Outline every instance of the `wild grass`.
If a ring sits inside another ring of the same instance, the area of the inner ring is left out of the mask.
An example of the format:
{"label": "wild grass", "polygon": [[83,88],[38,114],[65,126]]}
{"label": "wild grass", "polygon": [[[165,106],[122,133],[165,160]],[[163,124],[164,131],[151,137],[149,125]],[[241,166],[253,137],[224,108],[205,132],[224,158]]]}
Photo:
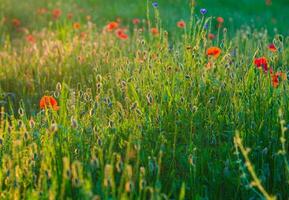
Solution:
{"label": "wild grass", "polygon": [[[157,8],[152,8],[150,2],[148,6],[149,26],[144,20],[138,25],[130,25],[126,32],[130,37],[126,40],[121,40],[115,36],[114,32],[109,32],[89,18],[81,24],[80,29],[73,29],[73,24],[79,20],[54,20],[44,15],[37,20],[50,21],[47,26],[38,30],[15,31],[11,34],[12,25],[1,25],[0,68],[1,119],[0,132],[0,191],[1,199],[251,199],[289,199],[288,140],[287,122],[289,118],[287,111],[289,107],[288,94],[288,81],[279,79],[277,88],[272,85],[272,74],[263,72],[254,65],[254,59],[263,56],[267,58],[269,66],[275,72],[281,71],[287,74],[289,56],[289,38],[276,33],[273,37],[269,36],[266,30],[260,31],[247,27],[237,30],[233,37],[228,37],[226,27],[215,28],[216,19],[204,16],[192,7],[191,21],[187,21],[187,27],[181,30],[175,27],[173,37],[167,32]],[[61,108],[57,111],[39,108],[39,100],[44,95],[53,96]],[[215,45],[223,51],[216,60],[206,55],[206,49]],[[278,51],[273,53],[267,49],[269,43],[274,43]],[[155,36],[151,34],[149,27],[158,27],[159,34]],[[210,40],[207,36],[213,30],[217,33],[215,40]],[[29,42],[25,39],[31,33],[37,42]],[[125,27],[127,23],[121,22],[121,26]],[[251,151],[244,147],[250,147]]]}

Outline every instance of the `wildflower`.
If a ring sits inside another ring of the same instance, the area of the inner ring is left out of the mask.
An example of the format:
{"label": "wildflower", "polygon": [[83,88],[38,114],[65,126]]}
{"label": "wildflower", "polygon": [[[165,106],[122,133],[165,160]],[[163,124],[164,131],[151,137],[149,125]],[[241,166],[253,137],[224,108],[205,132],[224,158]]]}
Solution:
{"label": "wildflower", "polygon": [[61,16],[62,12],[60,9],[55,9],[51,11],[53,12],[52,13],[53,19],[57,20],[55,19],[57,19]]}
{"label": "wildflower", "polygon": [[268,49],[272,52],[276,52],[277,50],[276,46],[272,43],[268,45]]}
{"label": "wildflower", "polygon": [[92,17],[89,15],[87,15],[86,18],[87,21],[91,21]]}
{"label": "wildflower", "polygon": [[200,12],[203,16],[204,15],[207,13],[207,9],[203,8],[201,10],[200,8]]}
{"label": "wildflower", "polygon": [[117,22],[112,22],[108,23],[106,27],[107,31],[112,31],[116,29],[119,25]]}
{"label": "wildflower", "polygon": [[209,39],[212,40],[215,38],[215,35],[211,33],[209,33],[208,36]]}
{"label": "wildflower", "polygon": [[213,67],[213,63],[212,62],[208,62],[206,66],[206,70],[207,68],[208,70],[212,68]]}
{"label": "wildflower", "polygon": [[274,88],[277,88],[279,84],[279,76],[277,73],[275,74],[271,77],[272,80],[272,84]]}
{"label": "wildflower", "polygon": [[213,56],[215,59],[218,58],[221,53],[221,49],[217,47],[210,47],[207,51],[207,55],[209,56]]}
{"label": "wildflower", "polygon": [[265,57],[261,57],[259,58],[255,58],[254,63],[255,65],[258,69],[262,67],[265,73],[266,72],[268,71],[268,63],[266,58]]}
{"label": "wildflower", "polygon": [[217,26],[217,28],[221,28],[224,22],[224,19],[221,17],[217,17],[217,19],[216,19],[218,23]]}
{"label": "wildflower", "polygon": [[87,37],[87,33],[85,32],[81,32],[80,34],[80,38],[83,40],[85,40]]}
{"label": "wildflower", "polygon": [[73,14],[72,13],[68,13],[67,15],[67,19],[70,20],[73,18]]}
{"label": "wildflower", "polygon": [[185,28],[186,27],[186,23],[182,20],[178,22],[177,21],[177,26],[180,28]]}
{"label": "wildflower", "polygon": [[128,35],[125,33],[123,29],[118,29],[116,32],[117,37],[122,40],[124,40],[128,39]]}
{"label": "wildflower", "polygon": [[277,72],[271,76],[271,79],[273,87],[276,88],[279,86],[280,80],[287,80],[287,76],[286,73],[281,72]]}
{"label": "wildflower", "polygon": [[155,9],[156,8],[158,7],[158,3],[157,2],[153,2],[152,5]]}
{"label": "wildflower", "polygon": [[37,14],[40,15],[46,14],[48,12],[47,8],[40,8],[38,9],[37,10]]}
{"label": "wildflower", "polygon": [[36,39],[35,38],[33,35],[30,34],[26,36],[26,41],[32,44],[36,43]]}
{"label": "wildflower", "polygon": [[157,36],[159,33],[158,29],[154,27],[155,28],[151,28],[151,31],[152,35]]}
{"label": "wildflower", "polygon": [[132,21],[132,22],[134,25],[138,25],[140,22],[141,21],[137,18],[134,18]]}
{"label": "wildflower", "polygon": [[59,107],[57,102],[54,97],[50,96],[43,96],[40,101],[40,105],[39,103],[41,109],[44,109],[51,108],[56,111],[59,110]]}
{"label": "wildflower", "polygon": [[75,22],[74,24],[73,22],[73,29],[77,30],[80,29],[81,26],[79,22]]}
{"label": "wildflower", "polygon": [[224,23],[224,19],[221,17],[217,17],[217,19],[216,19],[219,24],[220,24]]}
{"label": "wildflower", "polygon": [[21,25],[21,21],[19,19],[15,18],[12,20],[12,25],[15,27],[19,27]]}
{"label": "wildflower", "polygon": [[287,76],[286,73],[280,72],[275,73],[284,81],[285,80],[287,80]]}

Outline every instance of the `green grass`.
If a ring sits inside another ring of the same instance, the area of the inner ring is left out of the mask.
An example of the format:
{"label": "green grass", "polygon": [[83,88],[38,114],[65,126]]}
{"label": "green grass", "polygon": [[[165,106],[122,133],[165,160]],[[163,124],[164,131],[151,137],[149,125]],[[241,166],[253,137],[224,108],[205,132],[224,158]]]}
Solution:
{"label": "green grass", "polygon": [[[283,71],[287,76],[289,57],[289,39],[275,32],[251,28],[260,27],[273,15],[282,34],[289,30],[280,22],[288,13],[277,14],[289,7],[287,2],[278,1],[269,8],[265,7],[263,2],[240,1],[240,5],[231,1],[201,1],[197,6],[191,22],[189,20],[190,7],[183,1],[159,1],[159,10],[149,7],[151,27],[162,25],[158,36],[151,35],[145,23],[139,24],[140,32],[130,22],[133,17],[146,18],[146,4],[141,1],[93,1],[78,1],[86,11],[82,13],[71,1],[63,1],[57,6],[51,1],[41,1],[29,0],[22,4],[15,0],[9,1],[1,0],[1,14],[9,17],[8,23],[1,22],[0,71],[0,166],[0,199],[251,199],[288,199],[289,194],[288,135],[287,129],[289,120],[288,81],[280,78],[278,88],[272,85],[272,74],[263,72],[254,65],[254,58],[265,56],[274,72]],[[124,41],[117,38],[113,32],[103,31],[103,27],[117,16],[122,18],[121,27],[128,27],[129,39]],[[52,20],[50,15],[36,16],[35,9],[44,5],[50,9],[59,7],[64,11],[60,20]],[[39,101],[43,95],[53,96],[61,108],[57,111],[39,108]],[[223,52],[217,59],[206,56],[206,50],[212,46],[219,46]],[[225,17],[228,32],[215,28],[216,20],[209,15]],[[10,20],[15,17],[21,19],[24,32],[12,26]],[[37,39],[35,45],[25,41],[27,31]],[[186,29],[177,29],[176,22],[183,18],[187,23]],[[199,15],[199,7],[207,7],[209,12],[206,18]],[[278,49],[275,53],[269,51],[267,47],[272,41]],[[75,14],[73,21],[66,20],[65,15],[72,10]],[[81,30],[73,30],[72,23],[81,21]],[[216,40],[208,40],[207,35],[210,31],[216,34]],[[204,29],[204,23],[212,24],[211,29]],[[92,21],[85,20],[86,15],[92,15]],[[253,24],[245,25],[249,19],[254,19]],[[276,26],[269,23],[267,28],[271,30]],[[161,17],[154,20],[159,11]],[[87,35],[81,39],[82,31]],[[212,62],[212,69],[206,66]],[[256,16],[262,16],[258,22]],[[261,14],[267,9],[266,15]]]}
{"label": "green grass", "polygon": [[[42,23],[35,14],[35,7],[49,7],[47,8],[61,7],[65,11],[69,11],[74,13],[78,13],[76,18],[84,20],[87,14],[91,15],[95,23],[101,26],[109,20],[113,20],[118,16],[128,23],[133,17],[146,18],[146,8],[145,10],[146,1],[140,0],[130,1],[132,0],[123,0],[119,1],[109,0],[105,1],[99,0],[88,0],[84,1],[76,0],[67,0],[63,1],[47,0],[37,1],[33,0],[21,1],[13,0],[9,1],[5,0],[0,0],[3,1],[2,5],[3,15],[9,15],[27,19],[25,22],[28,27],[37,28]],[[286,22],[289,17],[288,11],[289,7],[288,1],[284,0],[273,1],[272,6],[266,6],[265,0],[242,0],[238,1],[226,0],[204,0],[196,2],[197,9],[204,8],[208,8],[208,16],[222,16],[225,20],[225,25],[232,34],[243,25],[248,25],[258,29],[267,28],[270,34],[274,34],[274,29],[283,34],[289,34],[289,29],[285,22]],[[190,16],[190,8],[191,0],[158,0],[162,21],[169,31],[173,31],[176,22],[181,19],[185,19],[188,20]],[[84,12],[79,12],[81,7]]]}

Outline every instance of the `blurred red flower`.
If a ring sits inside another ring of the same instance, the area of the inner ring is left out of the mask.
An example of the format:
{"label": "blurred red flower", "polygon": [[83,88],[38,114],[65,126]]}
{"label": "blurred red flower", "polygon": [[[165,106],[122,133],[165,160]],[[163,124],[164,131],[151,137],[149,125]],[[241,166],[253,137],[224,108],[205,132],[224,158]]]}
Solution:
{"label": "blurred red flower", "polygon": [[81,28],[81,24],[79,22],[75,22],[74,24],[73,22],[73,29],[78,30]]}
{"label": "blurred red flower", "polygon": [[38,16],[39,15],[43,15],[47,13],[48,11],[48,9],[46,8],[38,8],[37,11]]}
{"label": "blurred red flower", "polygon": [[113,21],[113,22],[108,23],[106,27],[107,31],[112,31],[117,28],[118,28],[119,24],[118,23]]}
{"label": "blurred red flower", "polygon": [[267,72],[268,70],[268,63],[266,58],[265,57],[261,57],[259,58],[255,58],[254,63],[257,68],[262,68],[264,72]]}
{"label": "blurred red flower", "polygon": [[268,49],[272,52],[277,52],[277,50],[276,46],[272,43],[268,45]]}
{"label": "blurred red flower", "polygon": [[180,28],[185,28],[186,27],[186,23],[182,20],[178,22],[177,21],[177,26]]}
{"label": "blurred red flower", "polygon": [[21,21],[19,19],[15,18],[13,19],[12,20],[12,25],[15,27],[19,27],[21,25]]}
{"label": "blurred red flower", "polygon": [[217,47],[211,47],[207,49],[207,56],[213,56],[215,59],[218,58],[221,53],[221,49]]}
{"label": "blurred red flower", "polygon": [[128,35],[125,33],[123,29],[118,29],[117,31],[116,29],[116,34],[118,38],[124,40],[128,39]]}
{"label": "blurred red flower", "polygon": [[215,35],[211,33],[209,33],[208,36],[209,39],[211,40],[215,39]]}
{"label": "blurred red flower", "polygon": [[69,12],[71,13],[68,13],[66,17],[67,17],[68,20],[71,20],[73,17],[73,13]]}
{"label": "blurred red flower", "polygon": [[157,36],[159,33],[158,29],[154,27],[155,28],[151,28],[151,31],[152,35]]}
{"label": "blurred red flower", "polygon": [[218,23],[222,24],[223,22],[224,24],[224,19],[221,17],[217,17],[217,19],[216,19]]}
{"label": "blurred red flower", "polygon": [[51,11],[53,12],[52,13],[53,19],[57,20],[55,19],[57,19],[61,16],[62,12],[60,9],[55,9]]}
{"label": "blurred red flower", "polygon": [[59,107],[57,102],[55,98],[51,96],[43,96],[41,99],[39,104],[40,108],[41,109],[45,109],[50,108],[56,111],[59,110]]}
{"label": "blurred red flower", "polygon": [[36,43],[36,40],[34,36],[30,34],[26,36],[26,41],[33,44]]}
{"label": "blurred red flower", "polygon": [[140,19],[136,18],[135,17],[132,21],[132,22],[134,25],[138,25],[140,23]]}

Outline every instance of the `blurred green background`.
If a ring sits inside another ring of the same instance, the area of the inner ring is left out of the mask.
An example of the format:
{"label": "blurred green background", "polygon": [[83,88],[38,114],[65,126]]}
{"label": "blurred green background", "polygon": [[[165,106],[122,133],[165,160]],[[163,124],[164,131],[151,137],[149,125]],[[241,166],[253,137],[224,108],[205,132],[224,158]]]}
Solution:
{"label": "blurred green background", "polygon": [[[85,20],[85,15],[91,15],[93,21],[102,26],[109,20],[113,20],[117,16],[126,21],[136,17],[141,18],[145,18],[146,14],[146,0],[57,0],[0,0],[1,17],[7,16],[20,18],[27,27],[32,28],[36,28],[41,27],[42,23],[36,13],[37,8],[44,7],[50,9],[57,8],[61,8],[64,13],[73,12],[78,20]],[[268,28],[269,32],[273,33],[274,29],[283,34],[289,34],[289,0],[272,0],[272,5],[266,5],[266,0],[196,0],[197,15],[200,8],[207,8],[208,12],[207,16],[222,16],[225,20],[225,26],[229,28],[229,31],[234,31],[243,25],[249,25],[258,28]],[[163,23],[169,30],[175,27],[175,23],[180,19],[188,20],[190,13],[190,8],[191,0],[158,0],[160,13]],[[152,0],[149,0],[151,6]]]}

